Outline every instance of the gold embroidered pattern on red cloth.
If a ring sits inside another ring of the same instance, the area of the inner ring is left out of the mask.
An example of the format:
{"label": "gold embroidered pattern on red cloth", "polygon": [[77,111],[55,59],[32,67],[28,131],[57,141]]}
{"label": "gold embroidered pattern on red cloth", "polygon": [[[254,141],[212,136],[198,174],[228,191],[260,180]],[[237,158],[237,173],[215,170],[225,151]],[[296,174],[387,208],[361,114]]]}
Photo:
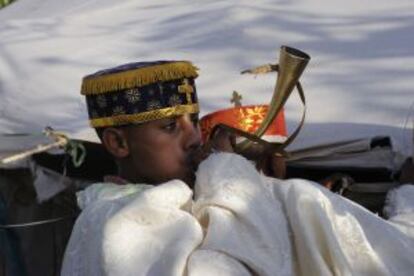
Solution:
{"label": "gold embroidered pattern on red cloth", "polygon": [[[224,124],[250,133],[254,133],[262,123],[268,110],[268,105],[252,105],[248,106],[236,107],[221,110],[205,115],[200,121],[200,125],[203,141],[207,140],[212,129],[218,124]],[[271,136],[279,136],[286,137],[286,128],[283,110],[281,110],[269,128],[264,135]]]}
{"label": "gold embroidered pattern on red cloth", "polygon": [[258,128],[263,121],[268,109],[266,106],[252,106],[254,107],[240,108],[238,109],[236,113],[236,117],[238,122],[238,128],[239,128],[247,132],[253,132],[258,129]]}

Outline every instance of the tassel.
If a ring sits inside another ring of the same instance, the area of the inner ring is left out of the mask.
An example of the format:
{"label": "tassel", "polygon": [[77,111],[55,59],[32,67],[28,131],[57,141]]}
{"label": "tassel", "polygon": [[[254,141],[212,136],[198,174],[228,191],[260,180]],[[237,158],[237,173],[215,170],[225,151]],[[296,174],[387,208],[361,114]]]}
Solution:
{"label": "tassel", "polygon": [[198,68],[193,65],[189,62],[183,61],[178,62],[156,65],[149,67],[135,69],[127,71],[93,77],[85,78],[83,80],[81,91],[81,95],[94,95],[131,88],[140,87],[158,82],[162,82],[185,78],[195,78],[198,76],[197,72]]}

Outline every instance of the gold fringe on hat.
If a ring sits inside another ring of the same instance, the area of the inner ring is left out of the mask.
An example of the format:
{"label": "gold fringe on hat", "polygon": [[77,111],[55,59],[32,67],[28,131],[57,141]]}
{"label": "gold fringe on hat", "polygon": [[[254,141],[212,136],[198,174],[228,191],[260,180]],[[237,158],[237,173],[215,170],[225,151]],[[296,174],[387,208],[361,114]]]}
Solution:
{"label": "gold fringe on hat", "polygon": [[161,64],[119,72],[111,74],[96,76],[97,77],[92,76],[84,78],[81,89],[81,95],[92,95],[101,94],[113,91],[145,86],[152,83],[169,81],[184,78],[195,78],[198,76],[197,72],[198,68],[191,63],[186,61],[180,61],[176,62]]}

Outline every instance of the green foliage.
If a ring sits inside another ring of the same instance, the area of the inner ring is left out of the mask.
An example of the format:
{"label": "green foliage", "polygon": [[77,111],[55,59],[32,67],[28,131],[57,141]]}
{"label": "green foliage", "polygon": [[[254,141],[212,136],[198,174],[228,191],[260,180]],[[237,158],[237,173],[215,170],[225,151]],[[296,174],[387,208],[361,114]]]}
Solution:
{"label": "green foliage", "polygon": [[13,2],[15,0],[0,0],[0,9]]}

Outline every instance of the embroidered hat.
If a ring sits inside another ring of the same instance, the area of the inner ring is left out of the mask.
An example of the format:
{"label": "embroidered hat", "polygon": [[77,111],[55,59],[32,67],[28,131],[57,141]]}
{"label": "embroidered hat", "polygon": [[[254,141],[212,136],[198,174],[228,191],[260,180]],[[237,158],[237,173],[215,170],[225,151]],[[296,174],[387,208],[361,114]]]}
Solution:
{"label": "embroidered hat", "polygon": [[86,99],[91,126],[95,128],[136,124],[189,113],[199,113],[199,108],[194,79],[198,76],[196,67],[187,61],[156,61],[154,62],[141,62],[122,65],[117,67],[99,71],[83,78],[81,94],[86,96]]}

